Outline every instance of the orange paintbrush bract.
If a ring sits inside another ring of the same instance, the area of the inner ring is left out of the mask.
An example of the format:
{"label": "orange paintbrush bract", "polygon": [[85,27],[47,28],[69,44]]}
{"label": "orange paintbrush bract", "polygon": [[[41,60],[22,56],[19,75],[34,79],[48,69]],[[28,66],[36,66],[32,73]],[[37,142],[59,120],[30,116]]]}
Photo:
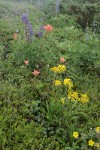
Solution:
{"label": "orange paintbrush bract", "polygon": [[41,73],[39,71],[35,70],[31,73],[35,76],[37,76]]}
{"label": "orange paintbrush bract", "polygon": [[62,56],[62,58],[60,58],[60,62],[63,63],[65,62],[65,60]]}
{"label": "orange paintbrush bract", "polygon": [[28,59],[27,61],[26,59],[24,62],[25,65],[28,65],[29,63]]}
{"label": "orange paintbrush bract", "polygon": [[18,37],[18,34],[16,33],[13,34],[13,38],[15,41]]}
{"label": "orange paintbrush bract", "polygon": [[48,31],[46,32],[50,32],[54,29],[53,28],[52,26],[48,24],[49,25],[44,26],[44,30]]}

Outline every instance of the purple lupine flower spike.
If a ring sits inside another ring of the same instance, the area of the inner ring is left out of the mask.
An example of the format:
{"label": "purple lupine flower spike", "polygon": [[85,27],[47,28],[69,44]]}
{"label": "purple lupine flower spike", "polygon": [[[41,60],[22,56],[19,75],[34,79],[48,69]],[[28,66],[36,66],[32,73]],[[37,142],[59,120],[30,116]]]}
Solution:
{"label": "purple lupine flower spike", "polygon": [[56,0],[56,16],[58,14],[60,10],[59,5],[59,0]]}
{"label": "purple lupine flower spike", "polygon": [[32,24],[29,23],[29,33],[31,37],[33,35],[33,31]]}
{"label": "purple lupine flower spike", "polygon": [[38,34],[37,32],[39,38],[42,38],[43,34],[43,32],[39,31],[38,30]]}
{"label": "purple lupine flower spike", "polygon": [[38,29],[44,31],[44,26],[42,26]]}
{"label": "purple lupine flower spike", "polygon": [[22,21],[23,23],[28,24],[29,23],[28,19],[28,15],[25,13],[23,14],[22,15]]}
{"label": "purple lupine flower spike", "polygon": [[40,39],[41,37],[42,39],[44,28],[42,25],[38,30],[38,33],[37,33]]}
{"label": "purple lupine flower spike", "polygon": [[32,26],[29,22],[28,24],[25,24],[25,32],[26,38],[28,43],[31,43],[32,42],[33,32]]}
{"label": "purple lupine flower spike", "polygon": [[31,25],[28,19],[28,15],[29,14],[25,13],[23,14],[22,15],[22,21],[25,25],[25,33],[27,42],[30,43],[32,42],[32,38],[33,34],[32,23]]}

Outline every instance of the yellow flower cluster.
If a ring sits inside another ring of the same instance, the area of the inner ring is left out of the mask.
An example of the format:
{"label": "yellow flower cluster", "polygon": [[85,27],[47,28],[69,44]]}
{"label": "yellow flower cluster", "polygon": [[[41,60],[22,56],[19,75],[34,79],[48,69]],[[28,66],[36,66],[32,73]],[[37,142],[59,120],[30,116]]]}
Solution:
{"label": "yellow flower cluster", "polygon": [[88,98],[87,94],[81,94],[81,96],[80,101],[85,104],[86,103],[90,102],[89,101],[89,96]]}
{"label": "yellow flower cluster", "polygon": [[81,94],[81,97],[78,96],[78,92],[74,91],[76,92],[70,91],[68,93],[68,99],[72,99],[70,100],[75,101],[76,100],[82,102],[84,104],[89,102],[89,96],[88,98],[87,94]]}
{"label": "yellow flower cluster", "polygon": [[78,93],[79,92],[73,92],[69,91],[68,95],[68,99],[71,99],[72,101],[79,100]]}
{"label": "yellow flower cluster", "polygon": [[[97,147],[98,149],[100,147],[100,143],[96,142],[94,142],[91,138],[88,142],[88,145],[92,147],[93,146]],[[100,127],[96,127],[95,129],[97,133],[100,133]]]}
{"label": "yellow flower cluster", "polygon": [[[88,145],[92,147],[94,146],[98,148],[100,147],[100,144],[98,142],[94,142],[91,138],[88,142]],[[73,137],[77,139],[79,137],[79,133],[76,131],[77,132],[73,132]]]}
{"label": "yellow flower cluster", "polygon": [[65,78],[64,81],[64,85],[69,87],[70,88],[74,87],[73,86],[73,84],[70,78]]}
{"label": "yellow flower cluster", "polygon": [[[73,87],[73,84],[70,78],[65,78],[64,80],[64,84],[66,87],[67,85],[69,89]],[[55,79],[54,84],[56,87],[58,84],[55,83],[59,82],[59,84],[60,86],[61,85],[61,81],[60,80],[56,80]]]}
{"label": "yellow flower cluster", "polygon": [[57,65],[59,66],[55,66],[52,68],[50,70],[56,73],[61,73],[65,71],[66,71],[66,66],[64,65]]}
{"label": "yellow flower cluster", "polygon": [[55,86],[61,86],[61,81],[59,80],[55,80],[54,83]]}
{"label": "yellow flower cluster", "polygon": [[[88,98],[87,94],[81,94],[81,97],[79,97],[79,95],[77,91],[73,91],[72,89],[73,87],[73,83],[71,79],[69,78],[65,78],[63,82],[64,85],[68,87],[68,99],[72,100],[73,101],[77,100],[78,101],[82,102],[84,104],[89,102],[89,96]],[[55,73],[64,73],[62,72],[66,71],[66,66],[61,64],[57,66],[52,67],[54,68],[49,69]],[[61,86],[62,85],[62,81],[58,80],[55,80],[54,83],[55,86]],[[61,100],[61,103],[64,104],[64,100]]]}
{"label": "yellow flower cluster", "polygon": [[100,144],[96,142],[95,143],[92,139],[88,141],[88,145],[92,147],[93,146],[97,147],[98,149],[100,146]]}

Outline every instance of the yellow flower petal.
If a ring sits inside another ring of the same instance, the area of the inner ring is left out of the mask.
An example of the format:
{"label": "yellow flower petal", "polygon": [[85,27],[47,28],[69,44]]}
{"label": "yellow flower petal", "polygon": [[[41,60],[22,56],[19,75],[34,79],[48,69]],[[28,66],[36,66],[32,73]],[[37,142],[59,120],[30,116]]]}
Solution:
{"label": "yellow flower petal", "polygon": [[65,102],[65,98],[62,98],[61,101],[62,104],[66,103]]}
{"label": "yellow flower petal", "polygon": [[86,103],[90,102],[89,101],[89,96],[88,98],[87,94],[81,94],[81,96],[80,101],[85,104]]}
{"label": "yellow flower petal", "polygon": [[54,83],[55,86],[61,86],[61,81],[59,80],[55,80]]}
{"label": "yellow flower petal", "polygon": [[73,87],[73,84],[70,78],[65,78],[64,81],[64,85],[69,87],[69,88]]}
{"label": "yellow flower petal", "polygon": [[100,127],[96,127],[96,129],[95,129],[97,133],[100,133]]}

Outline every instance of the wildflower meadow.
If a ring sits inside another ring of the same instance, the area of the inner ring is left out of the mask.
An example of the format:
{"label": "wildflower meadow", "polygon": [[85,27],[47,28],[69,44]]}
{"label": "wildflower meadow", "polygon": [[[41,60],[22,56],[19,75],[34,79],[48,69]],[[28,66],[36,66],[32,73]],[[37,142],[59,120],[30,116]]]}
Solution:
{"label": "wildflower meadow", "polygon": [[0,150],[100,150],[100,29],[99,0],[87,0],[82,1],[78,0],[0,0]]}

